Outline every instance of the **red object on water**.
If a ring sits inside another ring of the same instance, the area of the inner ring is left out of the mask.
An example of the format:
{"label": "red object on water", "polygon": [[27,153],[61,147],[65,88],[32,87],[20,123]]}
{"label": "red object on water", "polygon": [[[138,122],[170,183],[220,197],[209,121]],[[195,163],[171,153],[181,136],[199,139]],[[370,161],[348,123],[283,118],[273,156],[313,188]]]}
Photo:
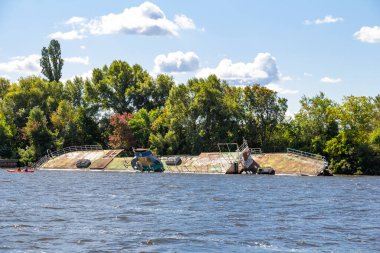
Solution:
{"label": "red object on water", "polygon": [[7,170],[7,172],[12,172],[25,173],[34,172],[34,170]]}

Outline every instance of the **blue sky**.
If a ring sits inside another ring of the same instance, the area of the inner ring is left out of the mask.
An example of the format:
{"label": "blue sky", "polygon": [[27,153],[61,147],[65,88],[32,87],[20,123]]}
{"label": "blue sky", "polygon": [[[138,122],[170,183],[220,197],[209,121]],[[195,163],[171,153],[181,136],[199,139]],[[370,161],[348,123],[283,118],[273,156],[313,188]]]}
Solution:
{"label": "blue sky", "polygon": [[185,82],[192,77],[203,77],[213,73],[226,80],[233,85],[246,85],[257,83],[277,91],[279,95],[288,99],[289,113],[295,113],[299,108],[299,99],[304,95],[313,96],[322,90],[330,98],[340,103],[343,96],[377,96],[380,92],[380,1],[295,1],[261,0],[176,1],[67,0],[63,1],[53,0],[0,0],[0,75],[15,81],[21,76],[40,75],[39,58],[42,47],[47,46],[53,37],[60,42],[65,64],[63,68],[63,81],[79,76],[89,76],[93,68],[100,67],[117,59],[124,60],[131,64],[138,63],[152,74],[165,73],[172,75],[178,83]]}

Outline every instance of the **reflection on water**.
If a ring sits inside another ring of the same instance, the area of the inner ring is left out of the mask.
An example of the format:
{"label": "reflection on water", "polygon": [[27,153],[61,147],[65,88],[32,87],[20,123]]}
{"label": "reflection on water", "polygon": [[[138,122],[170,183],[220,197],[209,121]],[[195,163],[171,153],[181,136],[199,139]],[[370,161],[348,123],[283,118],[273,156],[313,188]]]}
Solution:
{"label": "reflection on water", "polygon": [[245,252],[255,251],[274,252],[333,252],[373,252],[380,251],[380,177],[307,177],[224,175],[161,174],[121,173],[109,172],[39,171],[35,173],[9,173],[0,170],[1,199],[0,204],[0,251],[23,252],[100,252],[104,251],[123,252],[157,251],[162,252]]}

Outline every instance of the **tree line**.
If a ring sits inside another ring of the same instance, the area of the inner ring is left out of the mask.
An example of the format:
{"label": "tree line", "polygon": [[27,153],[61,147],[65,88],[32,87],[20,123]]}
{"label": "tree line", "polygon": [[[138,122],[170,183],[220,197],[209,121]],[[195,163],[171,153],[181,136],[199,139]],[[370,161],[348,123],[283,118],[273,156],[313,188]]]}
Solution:
{"label": "tree line", "polygon": [[286,117],[287,100],[278,96],[276,92],[259,85],[240,87],[233,86],[211,74],[208,78],[192,78],[184,84],[176,85],[172,77],[164,74],[153,77],[138,64],[130,65],[126,61],[115,60],[108,66],[93,69],[92,77],[85,79],[77,77],[64,83],[60,81],[63,63],[59,41],[52,40],[48,48],[43,47],[41,61],[42,73],[46,78],[32,76],[22,77],[16,83],[0,77],[0,157],[17,158],[24,164],[32,163],[45,154],[47,149],[54,150],[69,146],[99,144],[107,148],[122,148],[128,150],[132,147],[149,147],[160,155],[173,154],[197,154],[201,152],[216,151],[218,142],[242,142],[243,138],[247,140],[250,147],[260,147],[266,152],[283,151],[289,147],[326,156],[334,173],[380,175],[380,97],[348,96],[338,103],[328,98],[321,92],[313,97],[303,97],[300,101],[300,110],[292,117]]}

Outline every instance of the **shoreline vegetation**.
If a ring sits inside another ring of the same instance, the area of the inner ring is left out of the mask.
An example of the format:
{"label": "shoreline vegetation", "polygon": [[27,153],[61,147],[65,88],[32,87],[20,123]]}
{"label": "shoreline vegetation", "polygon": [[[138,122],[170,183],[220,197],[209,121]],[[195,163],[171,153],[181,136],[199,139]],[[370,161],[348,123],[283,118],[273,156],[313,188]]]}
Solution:
{"label": "shoreline vegetation", "polygon": [[145,147],[153,150],[160,155],[186,154],[197,155],[203,152],[217,151],[217,142],[234,142],[241,143],[244,136],[250,147],[259,147],[265,152],[281,151],[289,147],[325,156],[333,173],[353,175],[380,175],[380,97],[350,96],[344,97],[340,103],[333,101],[321,92],[313,97],[303,97],[300,101],[300,110],[292,117],[286,117],[287,99],[279,97],[277,93],[258,84],[242,87],[233,86],[213,75],[203,79],[193,78],[182,84],[175,84],[173,77],[163,74],[153,77],[138,64],[130,65],[125,61],[117,60],[100,68],[94,68],[91,77],[86,79],[76,77],[63,83],[60,79],[64,63],[59,42],[53,39],[47,48],[43,46],[41,61],[42,73],[45,78],[34,76],[25,76],[14,82],[0,76],[0,158],[15,158],[25,165],[35,162],[49,150],[56,150],[68,146],[97,144],[107,148],[130,150],[130,147]]}

